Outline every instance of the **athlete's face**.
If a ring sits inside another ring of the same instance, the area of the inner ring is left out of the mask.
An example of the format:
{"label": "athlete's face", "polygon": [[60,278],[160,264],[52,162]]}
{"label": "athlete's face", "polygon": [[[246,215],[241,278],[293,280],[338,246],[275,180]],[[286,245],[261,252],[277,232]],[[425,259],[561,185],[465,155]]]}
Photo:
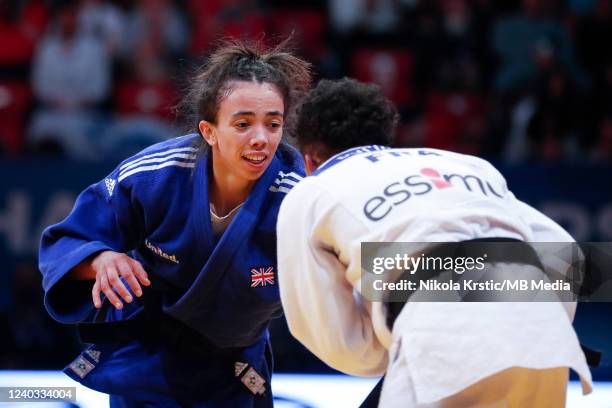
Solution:
{"label": "athlete's face", "polygon": [[267,168],[275,153],[282,136],[284,113],[284,104],[282,95],[274,85],[266,83],[236,81],[229,84],[229,92],[221,101],[217,115],[216,125],[206,121],[201,121],[199,125],[200,131],[206,141],[211,147],[213,154],[213,170],[246,181],[253,181],[258,179]]}

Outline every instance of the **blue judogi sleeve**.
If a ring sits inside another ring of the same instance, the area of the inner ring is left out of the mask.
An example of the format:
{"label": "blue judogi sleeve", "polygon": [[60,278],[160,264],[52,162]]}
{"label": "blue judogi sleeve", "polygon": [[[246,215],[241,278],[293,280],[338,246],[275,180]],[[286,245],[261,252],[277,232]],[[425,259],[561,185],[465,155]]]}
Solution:
{"label": "blue judogi sleeve", "polygon": [[140,239],[137,231],[142,231],[142,217],[138,202],[130,193],[130,185],[115,182],[117,169],[109,177],[89,187],[79,195],[72,211],[65,220],[46,229],[42,237],[39,259],[39,266],[43,276],[43,285],[45,292],[45,306],[53,318],[64,323],[76,323],[86,318],[88,314],[94,311],[91,295],[92,281],[75,281],[66,276],[70,270],[90,256],[105,250],[125,252],[134,248]]}

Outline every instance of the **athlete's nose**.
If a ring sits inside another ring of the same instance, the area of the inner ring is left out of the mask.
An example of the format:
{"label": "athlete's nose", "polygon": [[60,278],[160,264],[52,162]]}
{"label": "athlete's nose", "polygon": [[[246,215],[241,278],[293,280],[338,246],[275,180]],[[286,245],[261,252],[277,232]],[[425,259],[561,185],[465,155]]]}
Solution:
{"label": "athlete's nose", "polygon": [[264,147],[268,142],[268,137],[267,132],[265,126],[261,125],[263,126],[257,126],[255,129],[250,141],[251,146],[255,147],[260,148]]}

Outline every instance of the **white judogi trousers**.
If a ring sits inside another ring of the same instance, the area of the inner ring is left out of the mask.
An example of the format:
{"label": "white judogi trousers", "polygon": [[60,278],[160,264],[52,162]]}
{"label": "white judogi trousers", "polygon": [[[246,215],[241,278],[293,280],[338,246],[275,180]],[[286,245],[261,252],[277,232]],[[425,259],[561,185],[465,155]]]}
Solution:
{"label": "white judogi trousers", "polygon": [[532,369],[520,367],[513,367],[485,378],[449,397],[432,403],[418,403],[412,380],[404,357],[400,356],[398,361],[391,365],[383,384],[383,390],[379,404],[380,408],[485,408],[564,407],[569,374],[569,368]]}

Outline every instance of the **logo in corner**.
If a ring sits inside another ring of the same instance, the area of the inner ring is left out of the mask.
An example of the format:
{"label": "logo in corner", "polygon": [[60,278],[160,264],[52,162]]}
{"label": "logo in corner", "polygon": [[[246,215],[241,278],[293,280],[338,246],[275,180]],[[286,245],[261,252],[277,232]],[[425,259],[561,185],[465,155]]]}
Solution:
{"label": "logo in corner", "polygon": [[116,185],[116,181],[113,179],[107,178],[105,179],[105,183],[109,196],[111,196],[112,197],[115,185]]}
{"label": "logo in corner", "polygon": [[251,271],[251,287],[265,286],[270,285],[275,285],[275,278],[273,265],[268,267],[251,268],[250,273]]}

